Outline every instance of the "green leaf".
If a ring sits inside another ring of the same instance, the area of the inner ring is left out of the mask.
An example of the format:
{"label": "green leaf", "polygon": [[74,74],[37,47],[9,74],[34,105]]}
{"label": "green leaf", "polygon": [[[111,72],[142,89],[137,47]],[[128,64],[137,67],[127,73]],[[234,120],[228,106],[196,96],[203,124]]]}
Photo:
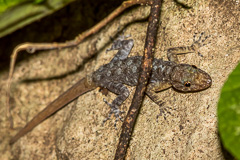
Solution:
{"label": "green leaf", "polygon": [[240,62],[238,65],[230,75],[228,79],[225,83],[222,89],[220,98],[218,104],[218,122],[219,132],[224,146],[232,155],[238,159],[240,159]]}
{"label": "green leaf", "polygon": [[0,13],[2,13],[7,10],[7,9],[12,7],[15,6],[16,6],[24,2],[30,2],[30,3],[32,2],[36,4],[38,4],[43,2],[46,0],[0,0]]}
{"label": "green leaf", "polygon": [[6,10],[11,7],[20,3],[24,1],[25,0],[0,0],[0,13],[4,12]]}
{"label": "green leaf", "polygon": [[37,4],[43,3],[45,0],[34,0],[34,3]]}
{"label": "green leaf", "polygon": [[12,32],[29,24],[44,17],[45,16],[49,15],[65,6],[71,2],[76,1],[74,0],[0,0],[0,38]]}

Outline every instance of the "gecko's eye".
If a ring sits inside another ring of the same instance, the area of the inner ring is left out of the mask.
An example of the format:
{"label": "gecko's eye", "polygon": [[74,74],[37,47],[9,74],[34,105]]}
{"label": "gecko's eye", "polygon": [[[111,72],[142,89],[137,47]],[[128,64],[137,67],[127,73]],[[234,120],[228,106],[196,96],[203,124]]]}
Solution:
{"label": "gecko's eye", "polygon": [[191,66],[196,69],[198,68],[194,65]]}
{"label": "gecko's eye", "polygon": [[184,83],[185,88],[186,87],[190,87],[191,85],[192,84],[188,81]]}

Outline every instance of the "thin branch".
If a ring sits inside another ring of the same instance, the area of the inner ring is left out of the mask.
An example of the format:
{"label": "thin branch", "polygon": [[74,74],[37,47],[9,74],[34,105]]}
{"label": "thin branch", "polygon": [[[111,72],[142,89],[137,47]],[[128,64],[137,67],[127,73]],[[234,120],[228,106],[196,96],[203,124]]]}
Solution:
{"label": "thin branch", "polygon": [[15,47],[11,56],[11,58],[9,74],[7,82],[7,109],[7,114],[9,118],[11,116],[10,111],[10,104],[9,100],[11,83],[14,70],[17,56],[20,51],[22,51],[26,50],[27,52],[32,54],[39,50],[45,50],[58,49],[71,47],[76,46],[82,42],[84,40],[91,35],[95,34],[97,32],[105,26],[124,11],[125,10],[130,7],[134,5],[140,4],[144,4],[144,5],[153,3],[152,2],[152,0],[126,0],[128,1],[124,1],[121,5],[105,18],[97,24],[88,30],[78,35],[74,40],[68,41],[64,43],[55,43],[57,42],[51,43],[24,43],[19,45]]}
{"label": "thin branch", "polygon": [[135,122],[141,106],[145,91],[147,87],[147,84],[151,74],[153,57],[154,50],[156,39],[157,31],[159,23],[160,15],[160,11],[162,3],[162,0],[153,0],[153,4],[152,4],[147,33],[145,44],[143,60],[141,67],[142,72],[140,74],[138,82],[139,83],[136,89],[133,100],[127,115],[123,123],[122,128],[122,132],[120,136],[119,143],[116,152],[115,156],[115,160],[121,160],[125,158],[127,150],[130,140]]}

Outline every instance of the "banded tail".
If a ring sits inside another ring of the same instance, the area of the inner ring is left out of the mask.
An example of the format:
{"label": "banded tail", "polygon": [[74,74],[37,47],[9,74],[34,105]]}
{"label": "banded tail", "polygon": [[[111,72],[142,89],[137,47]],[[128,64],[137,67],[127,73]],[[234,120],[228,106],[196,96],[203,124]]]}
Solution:
{"label": "banded tail", "polygon": [[83,78],[70,88],[61,95],[56,99],[52,102],[44,109],[34,117],[31,121],[26,124],[24,128],[23,128],[11,139],[9,143],[12,144],[14,143],[20,138],[30,131],[39,124],[56,112],[75,99],[83,94],[96,88],[96,87],[92,81],[88,82],[88,78]]}

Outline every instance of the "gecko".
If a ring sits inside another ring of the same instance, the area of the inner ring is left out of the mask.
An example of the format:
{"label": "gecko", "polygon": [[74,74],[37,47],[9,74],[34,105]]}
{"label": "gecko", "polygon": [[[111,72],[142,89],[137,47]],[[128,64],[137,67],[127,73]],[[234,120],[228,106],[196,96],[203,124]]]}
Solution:
{"label": "gecko", "polygon": [[[96,89],[97,87],[104,88],[117,95],[117,97],[109,104],[104,98],[104,100],[110,107],[110,111],[107,118],[102,122],[104,122],[110,118],[113,113],[116,118],[114,125],[115,126],[117,121],[123,118],[119,115],[123,113],[119,108],[123,102],[127,99],[130,93],[126,85],[131,86],[135,86],[138,84],[138,80],[142,58],[142,56],[136,56],[128,57],[134,45],[133,39],[125,39],[124,36],[114,41],[110,49],[106,50],[118,50],[116,54],[110,62],[102,66],[90,75],[80,80],[70,88],[48,105],[29,122],[11,139],[9,143],[12,144],[16,142],[20,138],[26,134],[39,124],[56,112],[78,97],[89,91]],[[181,54],[185,54],[195,52],[202,46],[207,36],[203,39],[201,39],[203,32],[198,39],[194,38],[192,46],[169,48],[167,51],[168,62],[163,60],[154,58],[151,76],[146,91],[146,95],[154,102],[161,107],[162,103],[157,96],[157,92],[163,91],[171,87],[175,90],[181,92],[195,92],[207,89],[211,86],[212,80],[209,74],[193,65],[180,63],[177,56]]]}

